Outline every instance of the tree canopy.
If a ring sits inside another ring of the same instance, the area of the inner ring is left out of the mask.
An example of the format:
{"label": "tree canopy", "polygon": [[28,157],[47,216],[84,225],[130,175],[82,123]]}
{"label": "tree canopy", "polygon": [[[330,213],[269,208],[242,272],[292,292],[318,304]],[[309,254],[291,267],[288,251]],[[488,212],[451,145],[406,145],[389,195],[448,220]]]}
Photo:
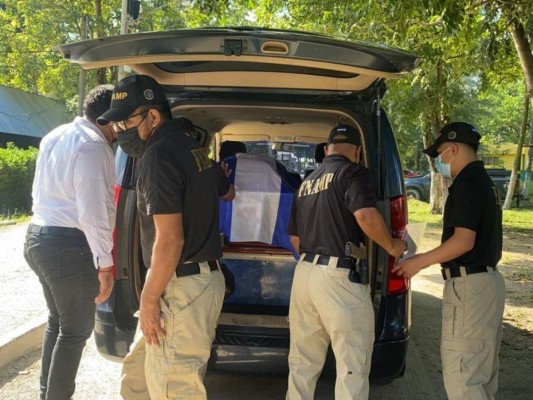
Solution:
{"label": "tree canopy", "polygon": [[[484,142],[491,143],[504,139],[518,144],[525,94],[533,101],[533,56],[531,49],[533,34],[533,2],[524,0],[207,0],[142,0],[139,18],[129,23],[129,32],[134,32],[215,26],[258,26],[316,32],[343,38],[351,38],[401,48],[419,55],[420,61],[415,71],[403,79],[388,83],[389,89],[383,103],[391,118],[405,166],[422,172],[431,169],[430,162],[419,151],[434,140],[436,132],[449,120],[466,120],[478,127],[484,136]],[[119,34],[121,0],[25,0],[0,0],[0,84],[56,98],[73,105],[78,93],[78,69],[64,61],[54,49],[57,44]],[[117,76],[116,69],[90,71],[87,76],[87,88],[99,83],[115,83]],[[434,196],[433,210],[439,212],[443,206],[438,196]]]}

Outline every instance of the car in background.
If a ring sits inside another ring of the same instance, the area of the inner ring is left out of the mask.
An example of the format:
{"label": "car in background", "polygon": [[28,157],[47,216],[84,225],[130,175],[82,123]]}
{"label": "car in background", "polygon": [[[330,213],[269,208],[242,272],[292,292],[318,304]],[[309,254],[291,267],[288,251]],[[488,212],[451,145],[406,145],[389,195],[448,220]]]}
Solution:
{"label": "car in background", "polygon": [[428,201],[430,197],[431,179],[431,173],[421,176],[406,177],[404,180],[406,191],[406,195],[408,199],[414,199],[424,201]]}
{"label": "car in background", "polygon": [[420,176],[421,175],[417,173],[409,170],[404,169],[403,172],[404,179],[405,178],[411,178]]}
{"label": "car in background", "polygon": [[[501,168],[487,169],[487,171],[493,181],[495,185],[497,193],[500,203],[503,203],[507,194],[508,188],[510,184],[511,176],[511,171]],[[515,183],[513,197],[516,201],[517,207],[519,206],[520,196],[520,188],[521,186],[519,176]]]}
{"label": "car in background", "polygon": [[[417,176],[404,179],[407,198],[425,201],[429,201],[430,197],[431,183],[431,173],[421,176]],[[494,183],[500,203],[504,201],[510,181],[511,171],[503,169],[487,169],[487,172]],[[520,181],[517,180],[513,197],[517,199],[517,204],[519,204],[519,199]]]}
{"label": "car in background", "polygon": [[[357,126],[362,132],[362,162],[370,169],[378,199],[377,206],[394,236],[401,237],[409,223],[400,155],[388,116],[379,104],[386,90],[384,80],[397,78],[414,69],[416,56],[399,50],[357,42],[343,41],[317,34],[256,28],[211,28],[160,32],[146,32],[102,38],[63,45],[58,48],[64,58],[87,69],[125,65],[136,73],[150,75],[163,85],[174,116],[185,116],[207,133],[199,138],[205,150],[216,156],[222,143],[228,140],[245,142],[252,153],[252,142],[257,143],[253,151],[276,156],[267,149],[285,144],[290,167],[301,158],[296,153],[308,148],[307,159],[313,154],[317,145],[326,141],[329,131],[339,123]],[[286,373],[288,369],[289,333],[288,313],[290,292],[296,260],[288,249],[260,241],[234,241],[224,235],[222,261],[235,277],[236,291],[225,299],[217,327],[209,368],[235,372]],[[116,194],[117,212],[113,293],[107,301],[97,306],[95,336],[98,350],[107,357],[124,357],[134,336],[137,320],[135,316],[147,271],[143,261],[136,201],[137,162],[119,149],[116,156]],[[404,374],[411,322],[411,294],[409,280],[390,272],[396,260],[371,240],[367,245],[371,278],[369,283],[375,317],[375,340],[371,363],[371,380],[384,384]],[[335,362],[331,352],[324,370],[335,371]],[[295,172],[303,174],[306,166],[303,162]],[[240,215],[234,200],[231,211]],[[266,181],[257,178],[258,188]]]}

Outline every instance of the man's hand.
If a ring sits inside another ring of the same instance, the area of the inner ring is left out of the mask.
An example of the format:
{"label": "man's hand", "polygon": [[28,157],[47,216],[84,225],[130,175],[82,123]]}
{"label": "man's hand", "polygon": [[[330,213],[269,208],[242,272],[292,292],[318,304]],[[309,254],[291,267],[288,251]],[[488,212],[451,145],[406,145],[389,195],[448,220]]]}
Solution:
{"label": "man's hand", "polygon": [[158,302],[154,302],[143,300],[142,297],[139,312],[139,323],[147,344],[159,346],[159,336],[164,337],[166,334],[165,330],[161,327],[160,318],[160,307]]}
{"label": "man's hand", "polygon": [[374,207],[364,207],[354,212],[355,219],[363,231],[367,236],[381,247],[387,251],[387,253],[393,257],[397,258],[403,254],[407,248],[407,244],[405,241],[391,237],[389,229],[386,225],[380,212]]}
{"label": "man's hand", "polygon": [[227,163],[222,161],[220,164],[221,167],[226,177],[229,177],[231,175],[232,171]]}
{"label": "man's hand", "polygon": [[110,295],[112,291],[114,282],[113,280],[112,267],[107,268],[98,270],[98,279],[100,283],[99,292],[98,296],[96,297],[94,301],[96,304],[100,304],[106,300],[107,300]]}
{"label": "man's hand", "polygon": [[392,272],[409,279],[416,275],[421,270],[427,266],[423,262],[422,253],[421,255],[417,255],[410,258],[398,264],[393,267]]}
{"label": "man's hand", "polygon": [[398,258],[404,254],[404,253],[407,249],[407,242],[403,240],[399,239],[394,239],[393,237],[392,242],[392,246],[389,250],[388,248],[388,253],[393,257]]}

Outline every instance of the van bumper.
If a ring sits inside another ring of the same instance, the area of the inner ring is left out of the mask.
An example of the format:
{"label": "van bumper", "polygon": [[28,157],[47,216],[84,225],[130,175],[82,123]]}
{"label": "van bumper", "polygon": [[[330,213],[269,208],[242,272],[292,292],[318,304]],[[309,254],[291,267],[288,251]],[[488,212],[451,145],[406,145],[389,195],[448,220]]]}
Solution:
{"label": "van bumper", "polygon": [[94,336],[97,349],[100,354],[105,358],[113,361],[117,361],[121,362],[128,352],[130,344],[132,343],[135,332],[135,327],[131,326],[126,329],[120,329],[114,320],[112,312],[101,311],[97,310],[96,315],[94,331]]}
{"label": "van bumper", "polygon": [[392,342],[379,342],[375,343],[372,356],[372,360],[370,376],[371,381],[373,380],[377,382],[384,383],[403,376],[405,369],[408,343],[408,339]]}
{"label": "van bumper", "polygon": [[[288,329],[267,329],[259,331],[236,327],[219,326],[217,330],[217,336],[213,345],[209,366],[212,370],[246,373],[288,374],[289,334]],[[371,380],[382,383],[389,382],[403,375],[405,368],[408,339],[375,343],[372,356],[372,365],[370,375]],[[335,374],[335,359],[330,347],[323,371],[327,374]],[[261,346],[262,343],[268,343],[268,346]]]}
{"label": "van bumper", "polygon": [[[247,327],[231,327],[219,325],[217,329],[216,337],[212,347],[209,368],[216,371],[248,374],[252,373],[265,374],[288,374],[289,334],[288,329],[251,329]],[[136,324],[128,324],[123,328],[118,326],[111,311],[103,309],[97,309],[94,333],[97,349],[104,358],[121,362],[128,352],[135,333]],[[386,383],[402,376],[405,370],[407,349],[409,338],[393,341],[379,341],[374,344],[370,377],[372,382]],[[325,374],[335,374],[335,360],[330,348],[324,370]],[[132,322],[136,322],[136,318],[132,318]]]}
{"label": "van bumper", "polygon": [[[288,374],[288,357],[289,349],[258,348],[230,345],[216,345],[212,347],[212,352],[208,367],[213,370],[231,372],[269,374]],[[381,383],[390,381],[403,376],[405,369],[407,342],[379,343],[374,347],[370,379]],[[325,373],[335,373],[335,364],[333,355],[330,349],[325,367]]]}

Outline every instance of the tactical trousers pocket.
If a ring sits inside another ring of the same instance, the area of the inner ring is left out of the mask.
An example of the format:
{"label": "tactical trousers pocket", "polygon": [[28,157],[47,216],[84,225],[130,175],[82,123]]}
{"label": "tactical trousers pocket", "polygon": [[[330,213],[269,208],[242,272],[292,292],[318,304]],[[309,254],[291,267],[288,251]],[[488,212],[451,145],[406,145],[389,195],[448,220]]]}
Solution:
{"label": "tactical trousers pocket", "polygon": [[201,398],[198,389],[198,383],[199,381],[197,363],[196,359],[188,359],[174,360],[170,357],[164,357],[153,356],[149,363],[150,367],[146,371],[146,379],[148,386],[151,399],[164,400],[189,400]]}
{"label": "tactical trousers pocket", "polygon": [[492,373],[492,367],[491,362],[487,362],[487,358],[484,350],[484,342],[480,339],[467,339],[445,340],[443,339],[441,345],[441,354],[443,369],[443,377],[446,390],[449,399],[482,398],[474,395],[480,391],[481,384],[489,381]]}
{"label": "tactical trousers pocket", "polygon": [[370,365],[372,354],[374,337],[372,333],[366,332],[357,331],[353,332],[346,332],[346,339],[347,345],[344,349],[346,356],[340,356],[341,364],[345,363],[348,368],[348,372],[351,373],[366,376],[368,375],[370,369]]}
{"label": "tactical trousers pocket", "polygon": [[449,303],[443,302],[442,307],[442,338],[454,338],[454,322],[455,306],[453,303]]}

